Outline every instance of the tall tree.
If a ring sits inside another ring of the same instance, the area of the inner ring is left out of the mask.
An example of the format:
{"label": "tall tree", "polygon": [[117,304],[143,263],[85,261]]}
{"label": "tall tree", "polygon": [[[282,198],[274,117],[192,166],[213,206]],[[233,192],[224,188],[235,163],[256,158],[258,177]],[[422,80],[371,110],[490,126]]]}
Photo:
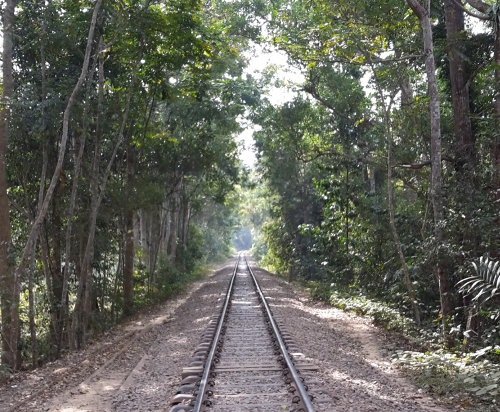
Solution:
{"label": "tall tree", "polygon": [[0,116],[0,306],[2,318],[2,346],[3,362],[13,368],[17,367],[17,340],[19,316],[17,308],[18,304],[18,280],[14,270],[14,263],[9,255],[11,246],[11,232],[9,212],[9,201],[7,189],[6,159],[7,151],[7,144],[9,137],[9,127],[11,106],[14,90],[13,67],[13,39],[14,13],[17,2],[16,0],[6,0],[3,15],[3,38],[2,67],[3,83]]}
{"label": "tall tree", "polygon": [[434,216],[434,232],[436,244],[437,260],[434,266],[434,272],[438,280],[441,299],[441,307],[443,332],[448,341],[448,347],[454,347],[454,338],[449,333],[449,324],[452,313],[452,297],[449,276],[441,260],[440,251],[444,237],[443,223],[444,219],[442,187],[442,152],[441,129],[440,101],[436,73],[432,28],[430,10],[430,0],[423,0],[421,4],[416,0],[405,0],[418,18],[421,23],[424,46],[424,55],[430,104],[431,168],[431,193]]}

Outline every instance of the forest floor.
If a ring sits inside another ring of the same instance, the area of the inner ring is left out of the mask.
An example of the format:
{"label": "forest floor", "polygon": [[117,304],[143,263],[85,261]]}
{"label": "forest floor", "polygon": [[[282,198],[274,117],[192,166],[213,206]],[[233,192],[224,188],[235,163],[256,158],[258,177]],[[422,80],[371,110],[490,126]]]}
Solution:
{"label": "forest floor", "polygon": [[[159,306],[140,313],[132,320],[117,326],[91,344],[83,351],[70,353],[61,359],[36,370],[20,372],[0,384],[0,412],[15,411],[93,411],[120,412],[135,411],[165,412],[170,409],[169,402],[179,386],[182,371],[195,349],[219,298],[225,289],[234,265],[234,259],[230,259],[207,278],[190,286],[186,293]],[[464,400],[459,398],[432,398],[406,379],[400,371],[389,362],[386,348],[387,338],[383,331],[373,326],[368,318],[356,316],[324,304],[314,304],[308,300],[307,291],[298,285],[289,285],[283,280],[263,270],[255,270],[273,311],[284,320],[296,343],[307,358],[318,366],[317,378],[335,401],[334,405],[329,405],[331,411],[420,411],[433,411],[438,412],[463,410]],[[478,406],[474,407],[467,401],[466,411],[498,410]]]}

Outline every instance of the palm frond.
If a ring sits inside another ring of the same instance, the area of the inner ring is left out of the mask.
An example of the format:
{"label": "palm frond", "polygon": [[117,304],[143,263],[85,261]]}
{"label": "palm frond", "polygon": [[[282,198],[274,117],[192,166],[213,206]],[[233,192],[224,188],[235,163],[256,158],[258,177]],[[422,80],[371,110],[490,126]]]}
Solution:
{"label": "palm frond", "polygon": [[475,274],[458,282],[459,292],[466,295],[470,294],[474,295],[472,301],[480,305],[482,305],[494,297],[500,295],[500,262],[496,262],[486,257],[481,257],[478,266],[476,263],[472,263]]}

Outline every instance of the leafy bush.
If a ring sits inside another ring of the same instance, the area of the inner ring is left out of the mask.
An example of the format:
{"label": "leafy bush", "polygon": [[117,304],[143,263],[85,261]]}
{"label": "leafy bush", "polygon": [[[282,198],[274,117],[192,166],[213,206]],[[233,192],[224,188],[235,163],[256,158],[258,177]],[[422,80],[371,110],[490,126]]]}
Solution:
{"label": "leafy bush", "polygon": [[385,303],[373,300],[363,295],[358,289],[353,287],[341,288],[337,285],[333,283],[329,285],[319,281],[312,281],[308,283],[310,298],[315,301],[323,301],[330,302],[333,306],[349,312],[369,316],[377,324],[393,330],[408,332],[414,329],[414,321],[406,317],[397,310]]}
{"label": "leafy bush", "polygon": [[370,299],[362,295],[353,295],[344,293],[337,291],[333,291],[330,298],[332,305],[341,309],[361,315],[370,316],[374,323],[385,327],[389,329],[400,331],[407,332],[414,328],[414,321],[411,319],[404,316],[397,310],[382,302],[378,302]]}
{"label": "leafy bush", "polygon": [[308,285],[310,298],[311,300],[316,301],[329,302],[331,297],[332,293],[331,285],[323,282],[317,281],[311,281],[306,285]]}
{"label": "leafy bush", "polygon": [[[483,401],[500,400],[498,385],[500,381],[500,365],[492,363],[483,357],[494,349],[490,347],[477,352],[468,354],[452,353],[442,350],[431,353],[429,352],[424,353],[398,350],[391,357],[393,363],[406,370],[419,373],[418,381],[424,389],[429,389],[441,393],[448,390],[461,390],[479,398]],[[499,346],[494,350],[500,350]]]}

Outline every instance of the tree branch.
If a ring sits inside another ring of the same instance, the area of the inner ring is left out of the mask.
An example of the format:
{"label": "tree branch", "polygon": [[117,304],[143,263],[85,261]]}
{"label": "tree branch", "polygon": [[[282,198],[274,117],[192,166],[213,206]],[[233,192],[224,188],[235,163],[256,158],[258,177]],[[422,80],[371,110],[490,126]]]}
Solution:
{"label": "tree branch", "polygon": [[9,201],[14,208],[28,219],[28,221],[33,222],[34,219],[32,215],[20,205],[16,202],[13,199],[9,198]]}
{"label": "tree branch", "polygon": [[[395,168],[398,167],[398,168],[413,169],[421,169],[424,167],[432,165],[430,160],[425,162],[414,164],[401,164],[392,166]],[[448,161],[454,163],[455,159],[445,155],[443,155],[441,160],[444,161]]]}
{"label": "tree branch", "polygon": [[[472,16],[479,19],[487,21],[491,21],[492,20],[491,17],[487,16],[480,15],[473,12],[467,9],[460,1],[456,0],[451,0],[453,3],[463,11]],[[481,11],[477,7],[471,6]]]}
{"label": "tree branch", "polygon": [[485,14],[487,14],[489,10],[491,7],[490,5],[480,0],[466,0],[468,4],[477,10]]}

